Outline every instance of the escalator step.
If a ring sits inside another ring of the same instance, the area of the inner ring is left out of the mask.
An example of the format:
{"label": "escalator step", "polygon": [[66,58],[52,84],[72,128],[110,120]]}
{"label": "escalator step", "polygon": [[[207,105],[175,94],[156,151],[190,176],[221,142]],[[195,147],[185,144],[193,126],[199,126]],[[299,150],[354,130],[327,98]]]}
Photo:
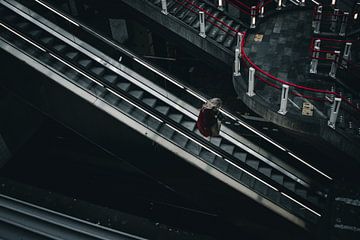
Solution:
{"label": "escalator step", "polygon": [[141,99],[143,97],[144,93],[144,91],[140,90],[134,90],[127,92],[130,93],[128,94],[138,99]]}
{"label": "escalator step", "polygon": [[175,131],[171,128],[165,124],[163,124],[163,125],[159,130],[160,133],[164,136],[169,139],[171,139]]}
{"label": "escalator step", "polygon": [[106,68],[100,67],[93,67],[95,68],[91,68],[91,72],[95,73],[96,75],[100,76],[104,73],[105,69]]}
{"label": "escalator step", "polygon": [[133,108],[135,109],[131,112],[131,116],[133,116],[133,117],[141,122],[144,122],[145,118],[149,115],[147,114],[143,111],[137,108]]}
{"label": "escalator step", "polygon": [[83,87],[87,89],[89,89],[89,87],[90,87],[92,83],[89,79],[82,76],[78,79],[78,80],[77,82]]}
{"label": "escalator step", "polygon": [[272,172],[271,168],[261,167],[259,168],[259,172],[260,172],[266,176],[270,177],[271,176],[271,172]]}
{"label": "escalator step", "polygon": [[313,195],[309,195],[307,198],[309,202],[313,203],[315,205],[319,205],[319,198]]}
{"label": "escalator step", "polygon": [[215,160],[213,164],[219,169],[224,172],[227,172],[228,166],[229,168],[229,163],[223,159],[218,157],[217,155],[215,158]]}
{"label": "escalator step", "polygon": [[208,162],[212,164],[214,162],[216,155],[209,151],[203,148],[202,149],[200,155],[201,158]]}
{"label": "escalator step", "polygon": [[235,147],[234,145],[225,144],[221,144],[220,147],[222,149],[226,152],[230,154],[233,154]]}
{"label": "escalator step", "polygon": [[196,126],[195,122],[187,121],[183,121],[181,124],[186,128],[190,130],[191,131],[193,131],[195,128],[195,124]]}
{"label": "escalator step", "polygon": [[190,140],[189,140],[186,146],[185,145],[185,149],[194,154],[198,156],[199,156],[200,153],[202,149],[202,147]]}
{"label": "escalator step", "polygon": [[219,147],[221,143],[222,139],[221,137],[211,137],[210,140],[210,142],[216,146],[218,146]]}
{"label": "escalator step", "polygon": [[243,162],[245,162],[247,157],[247,154],[242,152],[235,152],[233,155],[238,159]]}
{"label": "escalator step", "polygon": [[128,102],[121,99],[117,104],[118,108],[127,113],[130,113],[134,108],[134,106],[129,103]]}
{"label": "escalator step", "polygon": [[161,124],[161,122],[150,116],[143,122],[148,126],[148,127],[156,131],[158,130]]}
{"label": "escalator step", "polygon": [[294,192],[295,190],[295,183],[294,182],[284,181],[284,187],[285,187],[290,190]]}
{"label": "escalator step", "polygon": [[[61,52],[65,49],[66,49],[66,45],[62,44],[58,44],[53,47],[56,51]],[[66,55],[67,57],[67,54]]]}
{"label": "escalator step", "polygon": [[75,60],[79,55],[79,53],[77,52],[69,52],[68,54],[67,52],[65,56],[71,60]]}
{"label": "escalator step", "polygon": [[280,204],[284,207],[289,210],[293,210],[293,202],[288,198],[283,195],[281,195],[280,198]]}
{"label": "escalator step", "polygon": [[129,87],[130,89],[131,84],[127,82],[118,82],[116,85],[118,88],[124,91],[128,91]]}
{"label": "escalator step", "polygon": [[155,107],[156,110],[164,115],[167,115],[170,109],[170,107],[166,106],[160,106],[162,105]]}
{"label": "escalator step", "polygon": [[104,95],[106,91],[106,89],[96,84],[91,90],[98,96],[104,96]]}
{"label": "escalator step", "polygon": [[29,25],[30,27],[30,23],[28,22],[20,22],[16,24],[16,26],[22,29],[24,29],[28,27]]}
{"label": "escalator step", "polygon": [[55,38],[53,37],[46,37],[42,38],[39,40],[45,44],[49,45],[53,43],[55,40]]}
{"label": "escalator step", "polygon": [[35,38],[40,36],[43,31],[37,29],[33,29],[35,30],[29,31],[29,35]]}
{"label": "escalator step", "polygon": [[259,165],[259,161],[255,160],[248,159],[247,161],[246,159],[246,164],[255,169],[256,170],[258,170]]}
{"label": "escalator step", "polygon": [[178,123],[180,123],[182,119],[184,116],[185,115],[179,114],[169,114],[169,118],[173,120]]}
{"label": "escalator step", "polygon": [[307,191],[303,189],[296,189],[295,192],[296,194],[306,199],[307,197]]}
{"label": "escalator step", "polygon": [[183,135],[179,133],[175,132],[172,138],[173,141],[177,143],[177,144],[183,148],[184,148],[187,143],[188,139],[189,138],[187,138]]}
{"label": "escalator step", "polygon": [[282,185],[283,183],[283,176],[275,174],[274,173],[271,177],[274,181]]}
{"label": "escalator step", "polygon": [[230,163],[227,171],[229,175],[230,174],[233,177],[238,180],[240,180],[240,179],[242,172],[240,169],[231,164]]}
{"label": "escalator step", "polygon": [[112,75],[107,75],[103,76],[103,80],[104,79],[109,82],[109,83],[114,84],[118,78],[118,76],[114,75],[110,74]]}
{"label": "escalator step", "polygon": [[107,92],[107,93],[104,98],[105,98],[106,101],[113,105],[116,105],[117,103],[120,99],[120,98],[116,96],[116,95],[109,92]]}
{"label": "escalator step", "polygon": [[254,187],[254,188],[256,191],[257,192],[263,195],[266,195],[267,193],[268,187],[266,185],[259,181],[256,181]]}
{"label": "escalator step", "polygon": [[244,185],[249,187],[252,188],[254,184],[255,180],[254,178],[249,175],[245,173],[243,173],[240,179],[240,182],[244,184]]}
{"label": "escalator step", "polygon": [[142,101],[146,104],[151,107],[154,107],[157,101],[157,99],[153,98],[143,98]]}
{"label": "escalator step", "polygon": [[17,15],[11,14],[12,15],[8,15],[3,18],[9,22],[15,22],[19,17]]}
{"label": "escalator step", "polygon": [[77,62],[83,67],[86,68],[88,68],[92,62],[92,60],[87,59],[83,59]]}

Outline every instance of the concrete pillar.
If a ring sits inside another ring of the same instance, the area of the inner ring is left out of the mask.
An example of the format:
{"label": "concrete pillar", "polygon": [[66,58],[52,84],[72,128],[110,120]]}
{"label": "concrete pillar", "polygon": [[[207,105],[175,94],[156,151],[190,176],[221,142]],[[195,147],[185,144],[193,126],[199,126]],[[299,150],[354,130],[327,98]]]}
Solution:
{"label": "concrete pillar", "polygon": [[254,90],[254,84],[255,70],[252,66],[251,68],[250,66],[249,71],[248,88],[247,95],[251,97],[255,95]]}
{"label": "concrete pillar", "polygon": [[205,28],[205,15],[203,11],[199,11],[199,15],[200,27],[200,31],[199,35],[204,38],[206,37]]}
{"label": "concrete pillar", "polygon": [[287,108],[288,96],[289,86],[285,84],[283,84],[282,87],[281,97],[280,108],[278,112],[279,113],[283,115],[285,115],[287,112]]}
{"label": "concrete pillar", "polygon": [[332,107],[331,105],[331,110],[330,117],[328,121],[328,126],[334,129],[335,129],[336,120],[338,115],[341,101],[341,98],[335,98]]}

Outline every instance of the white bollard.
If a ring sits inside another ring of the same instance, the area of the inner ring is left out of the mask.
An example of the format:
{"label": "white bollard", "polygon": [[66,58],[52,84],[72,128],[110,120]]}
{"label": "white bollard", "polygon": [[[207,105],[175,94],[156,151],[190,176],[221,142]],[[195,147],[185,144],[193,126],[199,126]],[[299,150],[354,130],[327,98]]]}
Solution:
{"label": "white bollard", "polygon": [[336,4],[336,0],[332,0],[331,3],[332,6],[335,6]]}
{"label": "white bollard", "polygon": [[241,46],[243,35],[241,32],[238,32],[237,35],[237,39],[236,48],[238,48],[240,53],[240,57],[241,55]]}
{"label": "white bollard", "polygon": [[282,6],[281,8],[282,4],[282,0],[278,0],[278,4],[277,5],[276,10],[281,10]]}
{"label": "white bollard", "polygon": [[335,129],[335,126],[337,118],[339,111],[341,100],[341,98],[335,98],[332,107],[331,105],[331,110],[330,117],[328,121],[328,126],[334,129]]}
{"label": "white bollard", "polygon": [[251,16],[251,21],[250,28],[255,28],[256,26],[256,6],[252,6],[251,9],[251,14],[250,18]]}
{"label": "white bollard", "polygon": [[254,85],[255,69],[252,67],[250,67],[249,70],[249,75],[248,88],[247,95],[251,97],[255,95],[254,90]]}
{"label": "white bollard", "polygon": [[347,42],[345,45],[345,47],[344,51],[342,64],[346,66],[347,66],[348,61],[350,60],[351,50],[352,43],[351,42]]}
{"label": "white bollard", "polygon": [[315,45],[314,50],[315,50],[312,55],[313,57],[312,61],[311,59],[310,73],[317,74],[317,72],[318,60],[320,47],[316,46]]}
{"label": "white bollard", "polygon": [[320,48],[321,40],[320,39],[316,39],[314,42],[314,46]]}
{"label": "white bollard", "polygon": [[349,14],[348,12],[344,12],[344,15],[343,16],[341,25],[339,35],[341,36],[345,36],[347,22]]}
{"label": "white bollard", "polygon": [[318,34],[320,30],[320,27],[322,15],[322,6],[318,6],[317,8],[314,24],[314,33]]}
{"label": "white bollard", "polygon": [[300,5],[301,6],[305,6],[305,0],[301,0]]}
{"label": "white bollard", "polygon": [[340,54],[340,51],[334,51],[335,57],[332,63],[331,68],[329,74],[330,77],[334,78],[336,77],[336,73],[338,65],[339,58]]}
{"label": "white bollard", "polygon": [[218,0],[218,9],[222,11],[224,10],[224,4],[223,0]]}
{"label": "white bollard", "polygon": [[282,85],[281,99],[280,108],[278,112],[279,113],[283,115],[285,115],[287,112],[287,108],[288,96],[289,86],[285,84]]}
{"label": "white bollard", "polygon": [[199,35],[204,38],[206,37],[205,28],[205,15],[203,11],[199,11],[199,15],[200,27],[200,31]]}
{"label": "white bollard", "polygon": [[161,0],[162,11],[161,12],[166,15],[168,15],[167,5],[167,1],[165,0]]}
{"label": "white bollard", "polygon": [[258,14],[259,17],[262,18],[264,17],[264,0],[261,0]]}
{"label": "white bollard", "polygon": [[332,16],[331,21],[330,30],[334,32],[335,32],[338,19],[339,9],[334,9],[334,12]]}
{"label": "white bollard", "polygon": [[234,69],[234,76],[239,76],[241,75],[240,70],[240,52],[238,48],[236,48],[235,51]]}

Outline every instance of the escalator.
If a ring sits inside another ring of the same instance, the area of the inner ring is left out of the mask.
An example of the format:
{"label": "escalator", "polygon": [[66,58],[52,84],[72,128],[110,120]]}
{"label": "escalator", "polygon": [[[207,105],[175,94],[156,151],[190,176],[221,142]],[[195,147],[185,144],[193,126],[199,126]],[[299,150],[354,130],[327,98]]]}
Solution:
{"label": "escalator", "polygon": [[[220,137],[215,137],[208,141],[201,136],[195,125],[197,110],[192,106],[154,85],[147,83],[144,77],[125,66],[127,62],[135,60],[126,57],[122,58],[120,63],[24,6],[15,1],[10,0],[2,1],[0,7],[0,47],[5,51],[26,62],[41,71],[55,81],[63,81],[62,85],[66,87],[72,85],[68,88],[80,97],[85,98],[95,106],[113,117],[118,121],[164,147],[175,154],[244,194],[259,203],[271,209],[295,224],[305,228],[310,228],[319,224],[326,213],[329,202],[329,192],[330,184],[320,184],[308,177],[295,171],[291,167],[275,162],[276,158],[265,152],[261,147],[247,144],[244,139],[231,130],[224,128]],[[77,27],[82,27],[75,20],[67,18]],[[121,56],[130,55],[124,49]],[[189,95],[194,94],[190,89],[186,89]],[[231,122],[231,115],[227,114],[227,118]],[[144,62],[134,61],[143,66]],[[48,8],[41,4],[40,8]],[[48,11],[53,14],[55,10]]]}

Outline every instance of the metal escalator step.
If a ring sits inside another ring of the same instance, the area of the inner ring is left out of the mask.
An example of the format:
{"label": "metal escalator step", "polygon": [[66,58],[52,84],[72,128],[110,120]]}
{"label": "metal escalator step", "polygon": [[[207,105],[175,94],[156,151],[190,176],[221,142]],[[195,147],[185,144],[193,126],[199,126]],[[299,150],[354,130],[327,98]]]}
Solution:
{"label": "metal escalator step", "polygon": [[143,97],[144,93],[144,91],[140,90],[132,90],[128,92],[129,94],[130,95],[138,99],[141,99]]}
{"label": "metal escalator step", "polygon": [[148,126],[148,127],[156,131],[157,131],[162,123],[156,119],[150,116],[143,122]]}
{"label": "metal escalator step", "polygon": [[79,53],[77,52],[69,52],[64,55],[71,60],[75,60],[79,55]]}
{"label": "metal escalator step", "polygon": [[220,147],[222,149],[226,152],[230,154],[233,154],[235,147],[234,145],[225,144],[221,144]]}
{"label": "metal escalator step", "polygon": [[247,157],[247,154],[242,152],[235,152],[233,155],[238,159],[243,162],[245,162]]}
{"label": "metal escalator step", "polygon": [[192,24],[198,17],[197,15],[193,13],[189,13],[189,15],[183,20],[186,24],[191,25],[192,25]]}
{"label": "metal escalator step", "polygon": [[190,130],[191,131],[193,131],[195,128],[196,123],[195,122],[187,121],[183,121],[181,124],[186,128]]}
{"label": "metal escalator step", "polygon": [[280,202],[281,193],[280,192],[275,190],[271,188],[268,188],[266,196],[271,200],[276,203],[278,203],[276,204],[280,203]]}
{"label": "metal escalator step", "polygon": [[243,173],[240,179],[240,182],[246,186],[250,187],[251,188],[253,187],[255,180],[253,177],[245,173]]}
{"label": "metal escalator step", "polygon": [[29,35],[35,38],[40,36],[43,31],[37,29],[33,29],[35,30],[29,31]]}
{"label": "metal escalator step", "polygon": [[175,131],[171,128],[165,124],[163,124],[161,128],[159,130],[160,133],[164,136],[169,139],[171,139]]}
{"label": "metal escalator step", "polygon": [[143,111],[137,108],[133,108],[135,109],[131,112],[131,116],[133,116],[133,117],[141,122],[144,122],[145,118],[149,115],[147,114]]}
{"label": "metal escalator step", "polygon": [[91,72],[95,73],[96,75],[101,76],[102,72],[103,74],[105,70],[105,68],[101,67],[93,67],[95,68],[91,68]]}
{"label": "metal escalator step", "polygon": [[12,14],[11,14],[9,15],[4,16],[4,19],[8,21],[9,22],[13,22],[17,20],[18,19],[20,18],[16,15]]}
{"label": "metal escalator step", "polygon": [[198,18],[192,23],[192,27],[196,29],[199,29],[200,24],[200,20]]}
{"label": "metal escalator step", "polygon": [[247,159],[246,162],[246,164],[255,169],[256,170],[258,170],[259,165],[259,161],[255,160]]}
{"label": "metal escalator step", "polygon": [[134,106],[129,103],[128,102],[121,99],[120,102],[119,100],[116,106],[123,111],[127,113],[130,113],[134,108]]}
{"label": "metal escalator step", "polygon": [[108,75],[103,76],[103,80],[104,79],[110,83],[112,84],[115,83],[118,78],[118,77],[119,76],[110,74]]}
{"label": "metal escalator step", "polygon": [[90,90],[98,96],[104,96],[104,95],[106,91],[106,89],[96,84],[96,85]]}
{"label": "metal escalator step", "polygon": [[30,27],[30,23],[28,22],[19,22],[15,25],[18,27],[22,29],[24,29],[28,27],[29,25]]}
{"label": "metal escalator step", "polygon": [[57,44],[52,48],[59,52],[62,52],[65,48],[66,50],[66,45],[62,44]]}
{"label": "metal escalator step", "polygon": [[161,106],[156,106],[155,108],[156,110],[164,115],[167,115],[170,109],[171,108],[167,106],[163,106],[159,105]]}
{"label": "metal escalator step", "polygon": [[116,85],[118,88],[124,91],[128,91],[129,87],[130,89],[131,84],[127,82],[118,82]]}
{"label": "metal escalator step", "polygon": [[272,172],[272,169],[270,168],[264,167],[260,167],[259,170],[259,172],[265,175],[266,176],[270,177]]}
{"label": "metal escalator step", "polygon": [[256,180],[254,186],[255,191],[263,195],[266,195],[267,193],[267,191],[269,187],[268,187],[264,184],[261,182]]}
{"label": "metal escalator step", "polygon": [[185,149],[191,153],[195,154],[195,155],[199,156],[200,152],[201,152],[202,148],[201,146],[195,143],[191,140],[190,139],[185,147]]}
{"label": "metal escalator step", "polygon": [[203,148],[202,149],[199,155],[201,158],[207,162],[211,163],[212,164],[214,162],[216,155],[209,151]]}
{"label": "metal escalator step", "polygon": [[[216,27],[212,29],[211,30],[208,35],[212,38],[215,38],[216,34],[220,31],[222,31],[218,28]],[[219,19],[222,21],[223,21],[227,18],[224,16]]]}
{"label": "metal escalator step", "polygon": [[146,104],[151,107],[154,107],[157,101],[157,99],[153,98],[143,98],[142,101]]}
{"label": "metal escalator step", "polygon": [[238,180],[240,180],[242,173],[242,171],[238,168],[235,166],[231,164],[229,164],[229,166],[227,170],[227,173],[234,178]]}
{"label": "metal escalator step", "polygon": [[210,142],[216,146],[218,146],[219,147],[221,143],[222,139],[221,137],[211,137],[210,140]]}
{"label": "metal escalator step", "polygon": [[319,205],[319,198],[316,196],[312,195],[308,195],[307,199],[309,199],[307,200],[315,205]]}
{"label": "metal escalator step", "polygon": [[53,37],[46,37],[42,38],[39,40],[45,44],[49,45],[53,43],[55,40],[55,38]]}
{"label": "metal escalator step", "polygon": [[307,191],[303,189],[296,189],[295,192],[297,195],[301,196],[301,197],[306,199],[307,197]]}
{"label": "metal escalator step", "polygon": [[79,77],[77,81],[79,85],[87,89],[89,89],[92,83],[92,81],[87,78],[86,78],[82,76],[80,77]]}
{"label": "metal escalator step", "polygon": [[283,176],[275,174],[274,173],[271,177],[271,179],[272,179],[276,182],[282,185],[283,183]]}
{"label": "metal escalator step", "polygon": [[295,190],[295,183],[294,182],[284,181],[284,187],[285,187],[290,190],[294,192]]}
{"label": "metal escalator step", "polygon": [[227,172],[228,166],[229,168],[229,163],[222,158],[221,158],[217,156],[215,157],[215,161],[213,162],[214,166],[215,166],[220,170],[224,172]]}
{"label": "metal escalator step", "polygon": [[173,120],[178,123],[180,123],[182,119],[184,116],[185,115],[179,114],[169,114],[169,118]]}
{"label": "metal escalator step", "polygon": [[183,135],[179,133],[175,132],[172,138],[173,141],[177,143],[177,144],[183,148],[184,148],[187,143],[188,139],[189,138],[187,138]]}
{"label": "metal escalator step", "polygon": [[174,4],[173,6],[168,9],[169,13],[172,13],[170,14],[174,15],[182,9],[182,7],[183,6],[179,5]]}
{"label": "metal escalator step", "polygon": [[64,72],[62,71],[68,67],[61,62],[57,61],[53,63],[52,66],[54,68],[58,71],[60,72]]}
{"label": "metal escalator step", "polygon": [[87,68],[91,65],[92,61],[93,60],[87,59],[83,59],[77,62],[82,66],[82,67]]}
{"label": "metal escalator step", "polygon": [[293,210],[293,201],[283,195],[281,195],[280,198],[280,204],[284,207],[289,210]]}
{"label": "metal escalator step", "polygon": [[114,105],[118,104],[116,103],[121,99],[118,97],[114,94],[110,92],[106,92],[108,93],[104,96],[104,99],[108,102],[113,105]]}

